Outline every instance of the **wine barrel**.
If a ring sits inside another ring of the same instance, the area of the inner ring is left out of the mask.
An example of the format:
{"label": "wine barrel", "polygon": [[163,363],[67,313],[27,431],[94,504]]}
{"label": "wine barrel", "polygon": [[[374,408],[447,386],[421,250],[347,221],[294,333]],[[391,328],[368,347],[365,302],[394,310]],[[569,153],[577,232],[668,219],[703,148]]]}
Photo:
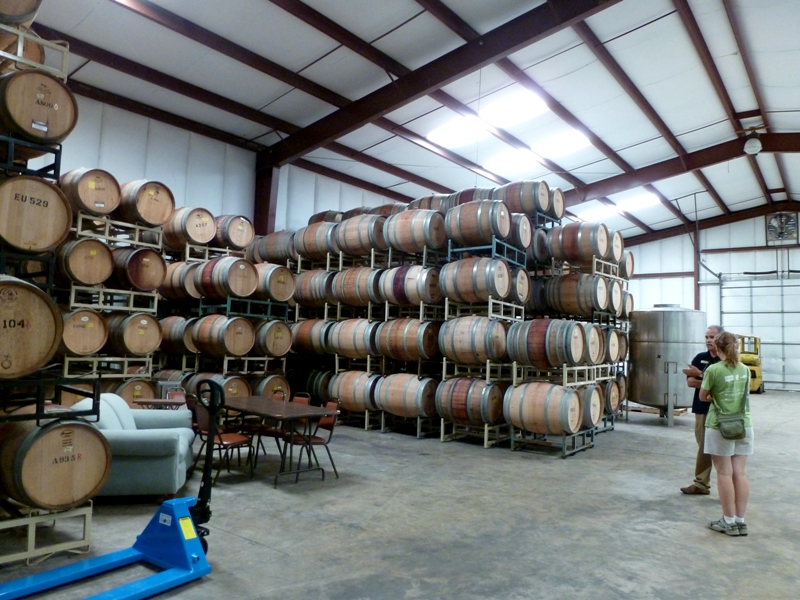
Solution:
{"label": "wine barrel", "polygon": [[292,331],[292,351],[303,354],[324,355],[328,353],[328,334],[334,322],[318,319],[311,319],[289,324]]}
{"label": "wine barrel", "polygon": [[358,371],[346,371],[333,375],[329,384],[329,396],[333,399],[338,400],[342,408],[351,412],[363,412],[369,410],[374,410],[378,408],[375,400],[377,389],[383,377],[379,375]]}
{"label": "wine barrel", "polygon": [[532,267],[537,264],[546,265],[550,265],[551,257],[547,240],[547,231],[542,228],[538,228],[533,231],[531,243],[526,254],[527,254],[528,264]]}
{"label": "wine barrel", "polygon": [[507,339],[505,326],[501,321],[480,316],[467,316],[448,320],[441,325],[438,338],[440,352],[447,358],[457,363],[476,365],[484,364],[488,361],[502,362],[508,357],[506,345]]}
{"label": "wine barrel", "polygon": [[287,354],[291,348],[292,340],[291,330],[286,322],[274,319],[266,319],[255,322],[254,326],[255,330],[255,339],[251,354],[255,356],[277,357],[281,357]]}
{"label": "wine barrel", "polygon": [[620,403],[624,402],[628,396],[628,381],[627,376],[623,373],[617,373],[615,380],[616,380],[619,392]]}
{"label": "wine barrel", "polygon": [[612,364],[620,361],[620,333],[615,329],[610,327],[605,329],[606,354],[605,352],[604,363]]}
{"label": "wine barrel", "polygon": [[83,211],[92,215],[102,216],[109,215],[120,205],[121,188],[115,177],[110,173],[104,170],[95,168],[91,169],[83,167],[72,170],[62,175],[59,181],[59,187],[65,195],[74,213]]}
{"label": "wine barrel", "polygon": [[[15,71],[36,69],[45,62],[45,47],[39,40],[39,36],[28,27],[30,23],[17,25],[15,28],[25,35],[19,36],[5,31],[0,31],[0,49],[16,58],[0,58],[0,73],[7,73]],[[17,57],[36,63],[33,66],[19,61]],[[22,49],[19,53],[18,45],[20,36],[22,39]]]}
{"label": "wine barrel", "polygon": [[162,254],[153,249],[144,247],[140,248],[131,247],[129,248],[116,248],[112,250],[114,269],[110,282],[115,285],[119,285],[122,289],[133,289],[144,292],[150,292],[160,287],[165,280],[167,272],[167,266]]}
{"label": "wine barrel", "polygon": [[186,391],[192,394],[196,394],[199,382],[205,379],[209,379],[216,382],[223,387],[225,397],[245,397],[252,396],[253,392],[249,383],[244,377],[237,375],[226,375],[215,373],[202,372],[194,374],[187,382]]}
{"label": "wine barrel", "polygon": [[448,263],[441,268],[439,275],[439,286],[442,295],[456,302],[467,303],[481,303],[488,302],[489,298],[502,299],[508,297],[512,285],[509,266],[504,260],[481,257],[463,259]]}
{"label": "wine barrel", "polygon": [[493,198],[504,203],[512,213],[521,213],[526,215],[533,216],[537,213],[546,214],[550,207],[550,191],[546,182],[542,181],[527,180],[512,182],[494,189]]}
{"label": "wine barrel", "polygon": [[394,203],[386,204],[371,208],[368,212],[368,214],[374,214],[386,217],[401,213],[408,209],[408,204],[397,202],[399,203]]}
{"label": "wine barrel", "polygon": [[335,302],[333,294],[333,284],[335,273],[323,270],[311,270],[298,274],[295,280],[294,300],[301,306],[316,308],[322,307],[329,302]]}
{"label": "wine barrel", "polygon": [[443,248],[447,245],[443,215],[437,212],[428,210],[412,210],[409,206],[409,210],[400,213],[387,218],[384,228],[385,239],[390,247],[396,250],[411,254],[422,253],[426,247],[435,250]]}
{"label": "wine barrel", "polygon": [[333,399],[330,394],[330,383],[335,374],[333,371],[321,370],[313,370],[309,375],[307,379],[306,388],[311,398],[311,405],[323,406]]}
{"label": "wine barrel", "polygon": [[82,420],[64,418],[45,422],[38,426],[35,420],[11,422],[0,425],[0,496],[7,496],[27,506],[51,510],[64,510],[79,506],[98,493],[107,479],[111,465],[111,452],[107,440],[99,430]]}
{"label": "wine barrel", "polygon": [[160,346],[162,338],[160,324],[154,316],[144,313],[134,313],[130,314],[112,314],[106,317],[108,332],[108,337],[105,348],[108,354],[142,356],[152,354]]}
{"label": "wine barrel", "polygon": [[604,401],[598,385],[593,384],[577,387],[576,390],[580,400],[582,419],[581,429],[591,429],[597,427],[601,423],[604,412]]}
{"label": "wine barrel", "polygon": [[215,220],[211,212],[203,208],[195,207],[182,207],[174,210],[171,215],[163,224],[162,228],[163,232],[162,243],[165,250],[180,251],[184,250],[187,244],[196,245],[206,245],[213,240],[216,234]]}
{"label": "wine barrel", "polygon": [[276,393],[283,392],[287,400],[291,397],[291,391],[289,383],[283,375],[278,373],[269,373],[262,377],[253,379],[249,382],[253,395],[271,398]]}
{"label": "wine barrel", "polygon": [[355,207],[343,212],[342,215],[341,222],[355,217],[364,215],[369,213],[369,207],[363,206]]}
{"label": "wine barrel", "polygon": [[42,252],[54,249],[66,239],[72,223],[72,211],[66,198],[58,187],[41,178],[29,176],[17,176],[0,180],[0,245],[6,245],[23,252]]}
{"label": "wine barrel", "polygon": [[[20,70],[0,76],[0,132],[42,145],[58,144],[67,138],[77,124],[78,114],[78,107],[74,96],[65,83],[53,76],[41,70]],[[34,158],[45,152],[18,145],[15,148],[14,160]],[[2,152],[5,156],[5,144]]]}
{"label": "wine barrel", "polygon": [[330,295],[334,301],[350,306],[366,307],[370,302],[377,303],[385,302],[385,298],[381,293],[380,280],[383,270],[366,267],[356,267],[341,271],[335,274],[332,280]]}
{"label": "wine barrel", "polygon": [[618,330],[618,342],[619,346],[618,355],[618,361],[624,361],[627,359],[629,348],[629,341],[627,333]]}
{"label": "wine barrel", "polygon": [[177,369],[164,369],[156,372],[153,376],[153,381],[168,381],[172,382],[176,381],[180,382],[180,387],[187,391],[188,391],[187,387],[190,380],[196,373],[189,371],[184,371]]}
{"label": "wine barrel", "polygon": [[601,258],[608,256],[609,242],[608,228],[602,223],[587,223],[583,222],[554,227],[547,232],[547,242],[550,255],[558,261],[564,261],[581,266],[591,266],[594,257]]}
{"label": "wine barrel", "polygon": [[530,292],[527,300],[525,303],[525,316],[528,317],[532,315],[543,315],[548,313],[549,307],[547,303],[546,288],[546,280],[542,279],[532,279],[530,282]]}
{"label": "wine barrel", "polygon": [[372,250],[384,251],[389,248],[384,236],[384,229],[386,218],[378,215],[363,214],[345,219],[336,227],[336,244],[343,253],[352,256],[369,256]]}
{"label": "wine barrel", "polygon": [[55,354],[62,339],[63,327],[62,316],[56,304],[42,291],[34,285],[10,276],[0,275],[0,379],[13,379],[30,374],[44,366]]}
{"label": "wine barrel", "polygon": [[612,263],[617,264],[622,260],[624,252],[624,240],[620,231],[609,231],[609,240],[608,249],[604,259],[605,260]]}
{"label": "wine barrel", "polygon": [[272,300],[278,302],[286,302],[294,295],[296,283],[294,275],[291,270],[284,266],[268,263],[262,263],[255,265],[257,274],[257,285],[255,290],[252,295],[253,298],[264,300]]}
{"label": "wine barrel", "polygon": [[634,301],[633,296],[628,290],[622,290],[622,310],[620,316],[624,319],[630,319],[632,313],[634,309]]}
{"label": "wine barrel", "polygon": [[43,0],[4,0],[0,5],[0,23],[11,25],[17,25],[32,21],[35,17]]}
{"label": "wine barrel", "polygon": [[242,317],[229,317],[225,315],[215,314],[200,318],[196,321],[191,330],[191,337],[199,352],[212,356],[220,358],[227,356],[244,356],[252,349],[255,341],[255,330],[252,324],[246,319]]}
{"label": "wine barrel", "polygon": [[193,283],[202,296],[215,300],[225,300],[228,296],[239,297],[247,297],[253,294],[258,286],[258,273],[254,265],[243,259],[231,256],[225,256],[203,262],[193,273]]}
{"label": "wine barrel", "polygon": [[520,305],[525,305],[528,301],[531,291],[531,281],[530,276],[527,270],[522,268],[517,268],[511,271],[510,278],[510,287],[509,294],[507,299],[511,302]]}
{"label": "wine barrel", "polygon": [[106,380],[101,385],[104,392],[113,393],[123,398],[132,409],[140,409],[145,408],[135,403],[135,401],[153,399],[157,398],[157,393],[155,384],[148,380],[140,377],[135,377],[121,382],[117,380]]}
{"label": "wine barrel", "polygon": [[121,187],[120,204],[114,215],[131,223],[140,223],[146,226],[155,227],[165,224],[171,217],[175,208],[174,196],[169,188],[160,182],[142,179],[126,183]]}
{"label": "wine barrel", "polygon": [[565,216],[566,206],[564,192],[559,188],[550,188],[550,205],[549,209],[545,211],[545,215],[557,220],[561,220]]}
{"label": "wine barrel", "polygon": [[181,300],[198,299],[202,297],[194,282],[194,273],[201,263],[194,262],[190,263],[184,262],[176,262],[168,265],[163,283],[158,288],[159,293],[166,298],[172,300]]}
{"label": "wine barrel", "polygon": [[585,348],[585,335],[583,326],[579,322],[553,319],[535,319],[535,320],[511,323],[508,333],[508,352],[510,359],[524,365],[534,366],[543,369],[549,369],[553,367],[572,366],[580,365],[583,359]]}
{"label": "wine barrel", "polygon": [[330,210],[314,213],[308,220],[308,225],[324,222],[333,223],[337,223],[341,222],[343,213],[342,211]]}
{"label": "wine barrel", "polygon": [[[90,383],[74,383],[70,382],[69,387],[76,390],[75,393],[66,389],[61,389],[60,406],[63,408],[68,408],[87,397],[93,396],[94,385]],[[55,392],[55,388],[53,388],[53,393]]]}
{"label": "wine barrel", "polygon": [[595,365],[603,363],[605,356],[605,333],[597,323],[582,323],[585,334],[585,349],[583,357],[583,362],[588,365]]}
{"label": "wine barrel", "polygon": [[450,195],[453,202],[453,206],[456,206],[474,201],[492,199],[494,194],[495,188],[481,187],[474,187],[465,189]]}
{"label": "wine barrel", "polygon": [[355,359],[379,355],[376,342],[378,329],[382,323],[361,318],[357,318],[335,322],[328,332],[328,344],[331,351],[336,354]]}
{"label": "wine barrel", "polygon": [[424,304],[439,304],[442,300],[442,295],[439,285],[439,269],[412,265],[404,265],[383,272],[380,278],[381,295],[391,304],[404,306]]}
{"label": "wine barrel", "polygon": [[594,311],[604,311],[608,305],[608,291],[605,278],[601,276],[581,273],[573,273],[549,279],[546,284],[547,301],[549,306],[560,313],[591,318]]}
{"label": "wine barrel", "polygon": [[623,278],[628,280],[632,278],[634,273],[634,259],[633,255],[630,250],[625,250],[619,263],[619,276]]}
{"label": "wine barrel", "polygon": [[431,210],[439,212],[443,217],[449,209],[453,207],[453,198],[448,194],[432,194],[411,201],[408,205],[408,210]]}
{"label": "wine barrel", "polygon": [[57,273],[64,281],[71,281],[86,286],[92,286],[103,283],[110,278],[114,270],[114,256],[111,249],[101,241],[89,238],[81,238],[76,240],[68,241],[58,247],[56,265]]}
{"label": "wine barrel", "polygon": [[58,350],[58,354],[65,355],[85,356],[98,353],[104,346],[108,337],[108,329],[105,320],[101,314],[93,310],[87,309],[79,309],[63,313],[63,327],[62,338]]}
{"label": "wine barrel", "polygon": [[222,215],[215,218],[215,234],[209,245],[220,248],[230,248],[236,250],[242,250],[248,247],[255,239],[255,230],[252,222],[247,218],[241,215]]}
{"label": "wine barrel", "polygon": [[436,416],[435,396],[437,385],[436,381],[428,377],[420,378],[413,374],[396,374],[385,376],[379,381],[375,395],[375,403],[378,409],[400,417],[429,417]]}
{"label": "wine barrel", "polygon": [[270,262],[274,263],[285,264],[287,260],[297,261],[299,256],[295,247],[294,240],[296,233],[283,230],[275,232],[256,238],[248,248],[256,260],[253,262]]}
{"label": "wine barrel", "polygon": [[607,310],[618,317],[622,316],[623,308],[623,291],[622,286],[619,280],[612,278],[604,278],[607,286],[608,293]]}
{"label": "wine barrel", "polygon": [[445,233],[448,239],[452,240],[455,244],[462,247],[491,245],[493,237],[504,241],[511,233],[511,214],[503,203],[490,200],[480,200],[457,206],[449,210],[445,217]]}
{"label": "wine barrel", "polygon": [[329,253],[334,254],[338,254],[340,250],[336,240],[336,231],[339,224],[320,222],[305,227],[298,230],[294,236],[294,244],[296,252],[301,256],[307,259],[314,260],[324,260]]}
{"label": "wine barrel", "polygon": [[542,434],[573,434],[579,431],[582,423],[582,416],[579,396],[576,390],[544,382],[530,382],[514,387],[509,387],[504,396],[504,417],[509,424],[525,431]]}
{"label": "wine barrel", "polygon": [[198,349],[192,339],[191,330],[197,319],[188,319],[177,315],[164,318],[159,321],[162,332],[162,339],[160,347],[161,352],[175,355],[194,354],[198,353]]}
{"label": "wine barrel", "polygon": [[488,383],[484,380],[464,377],[456,377],[440,383],[437,388],[435,396],[435,404],[437,413],[444,419],[461,425],[483,426],[484,424],[495,425],[503,423],[503,387],[497,383]]}
{"label": "wine barrel", "polygon": [[511,223],[510,232],[507,241],[519,250],[525,251],[531,246],[533,238],[533,231],[530,220],[528,216],[520,213],[511,213]]}
{"label": "wine barrel", "polygon": [[438,335],[440,328],[440,323],[432,321],[422,321],[418,319],[405,318],[401,319],[394,319],[381,323],[377,331],[376,346],[379,354],[396,360],[404,361],[429,360],[439,356]]}
{"label": "wine barrel", "polygon": [[602,384],[604,392],[605,402],[604,409],[605,407],[605,413],[610,415],[616,413],[619,409],[621,405],[620,389],[616,380],[607,380]]}

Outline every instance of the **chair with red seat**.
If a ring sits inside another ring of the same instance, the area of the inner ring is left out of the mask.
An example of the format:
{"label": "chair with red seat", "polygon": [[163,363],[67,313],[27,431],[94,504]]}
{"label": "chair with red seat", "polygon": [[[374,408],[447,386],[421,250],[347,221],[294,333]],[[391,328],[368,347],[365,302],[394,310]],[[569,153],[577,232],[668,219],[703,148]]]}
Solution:
{"label": "chair with red seat", "polygon": [[[285,458],[287,445],[300,446],[300,456],[297,457],[300,462],[302,455],[302,451],[305,449],[309,456],[309,465],[312,456],[318,468],[319,462],[313,446],[320,446],[324,447],[327,453],[336,477],[339,477],[329,446],[333,433],[336,422],[336,414],[332,415],[321,418],[314,433],[309,438],[304,433],[295,431],[286,432],[283,437],[284,445],[283,455]],[[324,407],[331,411],[338,411],[338,402],[328,402]],[[327,435],[324,434],[320,435],[320,432],[327,432]],[[295,480],[299,480],[299,472]]]}

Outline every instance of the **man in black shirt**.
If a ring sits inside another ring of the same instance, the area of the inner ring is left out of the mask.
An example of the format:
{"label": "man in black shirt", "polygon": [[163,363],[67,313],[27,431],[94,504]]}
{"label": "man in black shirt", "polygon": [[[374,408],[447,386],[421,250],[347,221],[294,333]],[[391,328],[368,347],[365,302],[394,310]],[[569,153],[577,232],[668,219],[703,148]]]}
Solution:
{"label": "man in black shirt", "polygon": [[687,377],[687,386],[694,389],[694,397],[692,411],[695,415],[695,435],[698,446],[696,461],[694,482],[689,486],[681,488],[682,493],[689,495],[708,495],[710,491],[710,477],[712,466],[711,456],[704,452],[705,421],[711,402],[700,402],[699,394],[704,372],[707,367],[720,361],[713,342],[716,335],[723,331],[723,327],[714,325],[709,327],[705,333],[705,339],[707,351],[697,354],[689,367],[682,371]]}

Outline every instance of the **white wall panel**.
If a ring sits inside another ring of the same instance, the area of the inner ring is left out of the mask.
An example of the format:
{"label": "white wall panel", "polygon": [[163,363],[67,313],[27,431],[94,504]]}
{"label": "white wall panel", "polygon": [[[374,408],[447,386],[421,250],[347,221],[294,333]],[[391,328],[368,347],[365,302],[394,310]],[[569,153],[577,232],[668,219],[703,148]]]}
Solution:
{"label": "white wall panel", "polygon": [[255,183],[255,169],[256,157],[255,153],[230,145],[226,145],[224,167],[224,183],[222,197],[222,204],[220,212],[214,214],[240,214],[252,219],[254,215]]}
{"label": "white wall panel", "polygon": [[223,183],[225,170],[224,154],[226,144],[192,133],[189,140],[187,164],[187,183],[185,197],[181,205],[195,206],[205,208],[215,215],[222,214],[222,202],[224,187]]}
{"label": "white wall panel", "polygon": [[144,178],[149,180],[160,181],[172,191],[176,206],[184,206],[188,204],[186,200],[187,172],[190,132],[175,127],[158,121],[149,121]]}
{"label": "white wall panel", "polygon": [[[121,185],[127,182],[145,178],[148,131],[148,119],[144,117],[125,111],[109,105],[104,105],[101,126],[101,131],[99,153],[99,162],[96,166],[109,172],[117,178]],[[161,182],[169,187],[170,181]]]}
{"label": "white wall panel", "polygon": [[[99,165],[100,139],[104,104],[81,96],[76,96],[78,107],[78,123],[62,147],[61,173],[77,168]],[[46,157],[38,158],[37,168],[46,164]]]}

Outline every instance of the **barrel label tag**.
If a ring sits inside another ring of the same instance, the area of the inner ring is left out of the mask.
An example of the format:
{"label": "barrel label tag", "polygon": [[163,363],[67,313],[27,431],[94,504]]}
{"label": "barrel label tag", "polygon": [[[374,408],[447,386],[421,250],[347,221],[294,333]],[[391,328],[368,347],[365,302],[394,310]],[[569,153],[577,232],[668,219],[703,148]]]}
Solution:
{"label": "barrel label tag", "polygon": [[41,121],[33,120],[31,123],[31,128],[34,129],[44,132],[48,132],[48,127],[46,123]]}
{"label": "barrel label tag", "polygon": [[89,180],[91,181],[88,181],[87,185],[90,190],[94,190],[96,188],[96,184],[95,181]]}

